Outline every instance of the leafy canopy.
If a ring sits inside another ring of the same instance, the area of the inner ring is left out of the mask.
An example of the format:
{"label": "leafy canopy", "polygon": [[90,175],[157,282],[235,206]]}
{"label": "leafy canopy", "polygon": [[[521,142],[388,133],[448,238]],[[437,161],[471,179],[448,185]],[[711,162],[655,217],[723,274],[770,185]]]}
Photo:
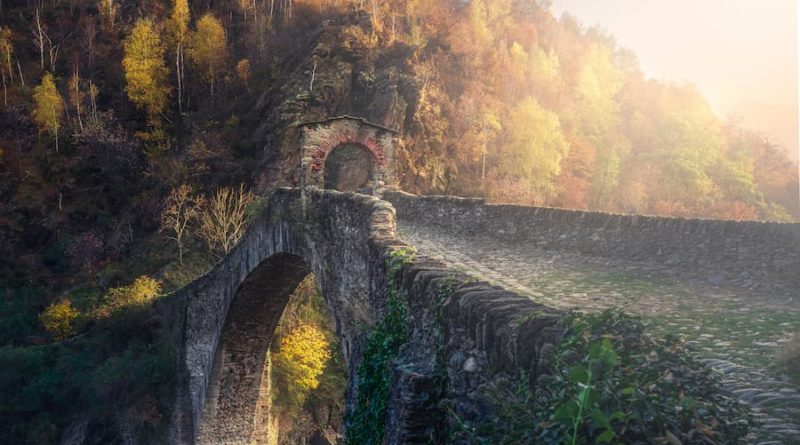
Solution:
{"label": "leafy canopy", "polygon": [[164,58],[165,48],[155,24],[150,19],[144,18],[136,22],[129,37],[125,40],[123,64],[127,86],[128,97],[136,106],[146,111],[151,123],[158,121],[158,116],[166,110],[170,92],[170,88],[167,81],[168,73]]}

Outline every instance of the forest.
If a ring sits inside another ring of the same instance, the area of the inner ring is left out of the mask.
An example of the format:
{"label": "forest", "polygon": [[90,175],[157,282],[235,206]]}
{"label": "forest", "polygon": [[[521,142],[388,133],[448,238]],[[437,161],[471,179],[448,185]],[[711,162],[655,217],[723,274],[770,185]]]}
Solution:
{"label": "forest", "polygon": [[[798,165],[764,135],[715,115],[696,87],[646,78],[633,54],[602,29],[584,27],[575,16],[554,17],[547,0],[81,0],[0,0],[0,253],[0,443],[54,443],[75,411],[91,412],[96,419],[94,443],[108,443],[109,407],[134,406],[129,414],[137,428],[157,430],[166,420],[164,391],[169,387],[169,346],[160,342],[146,309],[152,301],[201,275],[234,246],[260,204],[257,195],[276,185],[294,185],[296,174],[276,166],[293,156],[269,138],[255,138],[264,126],[277,131],[281,105],[296,94],[291,85],[325,93],[336,74],[310,52],[325,25],[341,24],[332,51],[376,54],[373,64],[399,66],[408,106],[394,116],[363,116],[400,130],[403,142],[397,164],[401,188],[413,193],[482,196],[493,202],[680,217],[795,222],[800,220]],[[378,84],[370,68],[357,75],[360,85]],[[359,14],[367,19],[367,25],[346,18]]]}

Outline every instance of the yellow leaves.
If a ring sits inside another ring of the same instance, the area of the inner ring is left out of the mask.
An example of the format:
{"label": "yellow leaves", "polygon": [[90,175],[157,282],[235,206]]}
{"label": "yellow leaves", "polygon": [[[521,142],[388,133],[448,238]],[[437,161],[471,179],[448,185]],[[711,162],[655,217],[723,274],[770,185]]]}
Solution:
{"label": "yellow leaves", "polygon": [[53,303],[46,308],[39,317],[45,328],[56,340],[63,340],[75,334],[73,324],[80,315],[78,311],[73,308],[70,299],[65,299],[60,301]]}
{"label": "yellow leaves", "polygon": [[474,38],[477,45],[486,46],[491,42],[492,34],[487,25],[487,9],[483,0],[472,0],[470,3],[469,17]]}
{"label": "yellow leaves", "polygon": [[110,289],[105,296],[110,309],[120,308],[125,306],[140,305],[148,303],[155,299],[161,292],[161,286],[158,281],[148,276],[144,275],[135,279],[133,283],[129,285]]}
{"label": "yellow leaves", "polygon": [[[33,113],[34,119],[41,130],[47,132],[53,136],[57,137],[60,124],[60,119],[64,109],[64,103],[56,87],[53,75],[50,73],[45,73],[40,84],[34,88],[33,94],[35,105]],[[56,139],[56,150],[58,150],[58,145]]]}
{"label": "yellow leaves", "polygon": [[527,179],[537,196],[538,201],[552,196],[556,191],[555,177],[559,174],[561,161],[568,151],[568,146],[562,133],[559,119],[556,114],[541,107],[536,99],[528,98],[519,103],[512,111],[510,122],[506,127],[510,134],[509,145],[502,150],[500,164],[505,172]]}
{"label": "yellow leaves", "polygon": [[200,70],[200,74],[203,78],[211,86],[211,94],[214,95],[214,85],[217,77],[224,67],[225,62],[227,58],[226,37],[225,29],[220,21],[210,13],[207,13],[199,19],[196,26],[196,30],[192,35],[188,54],[193,64]]}
{"label": "yellow leaves", "polygon": [[273,359],[276,367],[280,368],[286,379],[287,391],[291,394],[300,395],[317,388],[319,384],[318,379],[331,355],[330,346],[322,331],[317,327],[305,324],[294,329],[281,340],[279,353],[275,354]]}
{"label": "yellow leaves", "polygon": [[155,25],[151,20],[146,18],[138,20],[134,26],[130,36],[125,40],[124,47],[125,55],[123,59],[128,96],[133,103],[146,111],[151,123],[157,122],[160,114],[166,110],[170,88],[167,82],[168,71],[164,59],[165,49]]}
{"label": "yellow leaves", "polygon": [[188,36],[188,29],[190,17],[190,12],[187,0],[175,0],[172,14],[171,15],[171,21],[178,43],[184,42]]}

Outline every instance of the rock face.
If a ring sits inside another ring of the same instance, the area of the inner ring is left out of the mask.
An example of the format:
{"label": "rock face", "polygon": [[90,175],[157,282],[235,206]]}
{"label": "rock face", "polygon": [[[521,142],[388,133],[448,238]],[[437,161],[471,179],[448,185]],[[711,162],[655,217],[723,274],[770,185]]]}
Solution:
{"label": "rock face", "polygon": [[252,135],[247,142],[260,164],[256,170],[254,181],[262,192],[278,186],[299,186],[301,179],[299,167],[301,160],[300,148],[303,132],[299,125],[306,122],[316,122],[334,116],[348,115],[361,117],[382,127],[402,133],[416,110],[420,89],[408,57],[414,50],[399,43],[386,52],[370,51],[369,44],[359,38],[371,34],[371,21],[368,15],[358,13],[325,22],[319,31],[298,36],[296,57],[285,61],[274,78],[256,101],[249,114],[243,118],[242,127],[252,129]]}
{"label": "rock face", "polygon": [[[341,338],[348,372],[347,407],[351,410],[358,390],[357,369],[362,359],[361,350],[365,331],[382,315],[387,288],[387,259],[404,245],[395,238],[394,209],[387,202],[368,196],[330,191],[281,189],[268,196],[268,206],[237,248],[208,274],[160,303],[169,313],[183,371],[169,436],[170,443],[266,443],[269,415],[261,393],[267,350],[275,326],[291,291],[309,271],[314,271]],[[408,303],[410,339],[401,352],[392,371],[393,382],[384,443],[427,443],[444,440],[448,422],[440,402],[447,398],[460,418],[471,419],[484,414],[477,387],[493,379],[513,377],[523,368],[534,378],[537,372],[539,351],[552,335],[547,329],[556,319],[557,313],[517,295],[485,284],[468,282],[469,278],[446,269],[444,265],[418,257],[400,270],[397,281]]]}

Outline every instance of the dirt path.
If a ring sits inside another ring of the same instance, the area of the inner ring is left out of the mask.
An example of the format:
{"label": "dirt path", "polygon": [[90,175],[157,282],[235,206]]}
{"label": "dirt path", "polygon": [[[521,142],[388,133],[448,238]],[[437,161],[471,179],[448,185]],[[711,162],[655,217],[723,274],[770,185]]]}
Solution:
{"label": "dirt path", "polygon": [[631,312],[641,315],[657,334],[675,333],[684,337],[704,363],[723,374],[723,383],[741,400],[751,405],[762,425],[751,437],[754,444],[800,444],[800,389],[770,369],[780,346],[790,340],[793,332],[800,331],[800,296],[767,294],[716,286],[706,281],[687,279],[674,271],[661,266],[585,256],[580,254],[543,250],[524,245],[512,244],[488,237],[474,237],[453,233],[437,227],[419,226],[401,219],[397,222],[400,236],[417,248],[418,252],[441,261],[478,279],[502,286],[550,306],[564,309],[599,310],[613,306],[624,306]]}

